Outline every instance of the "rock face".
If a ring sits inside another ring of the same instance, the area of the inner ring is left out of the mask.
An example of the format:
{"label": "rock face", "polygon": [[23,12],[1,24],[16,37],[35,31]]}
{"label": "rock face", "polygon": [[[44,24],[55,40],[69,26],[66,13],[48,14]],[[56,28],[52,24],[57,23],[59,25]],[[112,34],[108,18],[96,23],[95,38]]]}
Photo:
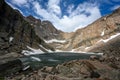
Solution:
{"label": "rock face", "polygon": [[29,23],[35,27],[36,34],[41,38],[46,40],[57,39],[62,39],[62,37],[61,33],[64,33],[61,31],[56,29],[50,21],[42,21],[39,19],[37,19],[30,15],[31,16],[26,17],[26,19]]}
{"label": "rock face", "polygon": [[83,51],[81,50],[83,50],[87,47],[89,47],[95,44],[100,40],[102,39],[106,39],[115,34],[120,32],[120,8],[119,8],[112,13],[113,14],[107,15],[101,18],[89,25],[84,28],[80,29],[79,28],[76,32],[75,31],[71,37],[71,39],[68,44],[65,45],[66,48],[70,48],[71,46],[71,49],[75,49]]}
{"label": "rock face", "polygon": [[[75,32],[70,33],[66,33],[56,29],[50,21],[42,21],[39,19],[37,19],[32,16],[24,17],[16,10],[14,10],[9,6],[2,0],[0,4],[1,4],[0,9],[1,14],[0,15],[0,48],[1,48],[0,52],[3,53],[2,51],[6,50],[6,53],[10,51],[22,52],[21,51],[21,50],[26,48],[26,46],[29,46],[37,48],[39,47],[38,44],[42,44],[45,47],[49,49],[51,47],[46,46],[45,42],[43,41],[48,41],[49,43],[47,43],[56,49],[58,49],[68,51],[72,51],[70,50],[77,51],[89,51],[91,50],[86,50],[86,47],[90,47],[96,44],[99,40],[104,39],[106,39],[113,35],[120,32],[120,8],[119,8],[109,15],[107,15],[99,19],[93,23],[85,27],[86,28],[79,29]],[[52,41],[51,44],[49,40],[53,40]],[[104,43],[102,43],[98,45],[102,45]],[[63,40],[65,41],[60,41]],[[16,47],[17,45],[17,49]]]}
{"label": "rock face", "polygon": [[0,55],[12,52],[16,52],[19,53],[23,50],[27,48],[25,47],[28,46],[35,48],[39,48],[39,44],[40,44],[49,49],[53,49],[47,45],[43,40],[36,35],[34,26],[30,25],[24,18],[20,13],[18,10],[13,10],[10,6],[6,4],[4,0],[1,0],[0,3]]}
{"label": "rock face", "polygon": [[[36,34],[37,34],[39,38],[41,38],[46,41],[53,40],[53,39],[56,40],[62,40],[65,38],[61,35],[65,33],[61,31],[56,29],[53,24],[49,21],[42,21],[39,19],[37,19],[30,15],[31,16],[29,16],[25,18],[27,22],[29,22],[31,26],[34,26]],[[56,49],[56,47],[61,45],[61,43],[54,42],[56,43],[52,42],[54,43],[47,43],[50,45],[55,49]]]}
{"label": "rock face", "polygon": [[18,80],[16,79],[28,80],[32,79],[39,80],[119,80],[120,78],[120,72],[116,70],[115,70],[107,65],[106,64],[102,64],[102,63],[98,61],[82,60],[75,60],[73,61],[69,61],[71,62],[64,63],[55,67],[44,67],[43,69],[39,69],[39,70],[33,72],[26,75],[16,75],[9,77],[5,78],[8,80],[15,80],[13,79]]}

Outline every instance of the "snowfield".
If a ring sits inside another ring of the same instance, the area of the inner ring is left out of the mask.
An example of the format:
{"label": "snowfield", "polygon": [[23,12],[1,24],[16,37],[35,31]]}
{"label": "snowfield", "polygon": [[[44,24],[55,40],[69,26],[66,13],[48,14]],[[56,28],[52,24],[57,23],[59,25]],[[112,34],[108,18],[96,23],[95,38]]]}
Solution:
{"label": "snowfield", "polygon": [[30,50],[24,50],[23,49],[22,54],[26,55],[30,55],[39,54],[43,54],[44,52],[43,51],[39,49],[35,49],[28,46],[26,47]]}
{"label": "snowfield", "polygon": [[61,43],[65,43],[66,41],[67,40],[62,40],[52,39],[47,41],[45,40],[46,43],[55,43],[53,42]]}
{"label": "snowfield", "polygon": [[53,52],[53,51],[49,49],[49,50],[42,46],[42,45],[38,45],[44,49],[49,52]]}
{"label": "snowfield", "polygon": [[103,33],[102,31],[101,36],[104,36],[105,33],[103,29]]}
{"label": "snowfield", "polygon": [[104,40],[102,39],[97,42],[99,42],[103,41],[105,43],[111,40],[120,35],[120,33],[115,34],[117,35],[113,35],[109,38]]}

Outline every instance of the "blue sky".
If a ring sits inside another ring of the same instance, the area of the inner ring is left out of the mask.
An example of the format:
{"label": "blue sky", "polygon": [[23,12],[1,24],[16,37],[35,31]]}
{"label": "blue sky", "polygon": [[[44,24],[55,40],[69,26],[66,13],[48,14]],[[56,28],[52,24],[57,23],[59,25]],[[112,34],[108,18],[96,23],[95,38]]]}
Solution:
{"label": "blue sky", "polygon": [[104,15],[109,14],[114,10],[119,7],[120,7],[120,0],[6,0],[7,3],[15,9],[18,9],[24,16],[33,15],[33,16],[42,20],[47,20],[51,21],[56,28],[66,32],[70,32],[74,31],[79,28],[82,28],[86,26],[99,18]]}

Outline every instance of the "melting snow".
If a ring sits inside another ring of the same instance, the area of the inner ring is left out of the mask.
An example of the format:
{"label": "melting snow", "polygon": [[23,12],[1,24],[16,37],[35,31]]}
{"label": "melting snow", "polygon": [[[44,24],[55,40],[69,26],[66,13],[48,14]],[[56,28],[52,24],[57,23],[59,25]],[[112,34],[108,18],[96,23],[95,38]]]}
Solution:
{"label": "melting snow", "polygon": [[64,51],[60,50],[56,49],[55,52],[62,52]]}
{"label": "melting snow", "polygon": [[53,40],[44,41],[47,43],[54,43],[52,42],[64,43],[66,42],[66,40],[62,40],[52,39]]}
{"label": "melting snow", "polygon": [[47,49],[41,45],[38,45],[44,49],[49,52],[54,52],[52,51]]}
{"label": "melting snow", "polygon": [[41,61],[42,60],[36,57],[30,57],[33,59],[37,61]]}
{"label": "melting snow", "polygon": [[29,65],[24,68],[22,69],[24,70],[26,70],[31,67]]}
{"label": "melting snow", "polygon": [[27,47],[29,50],[30,48],[30,51],[26,50],[24,50],[23,49],[22,54],[27,55],[39,54],[43,54],[44,52],[42,50],[38,49],[34,49],[28,46]]}
{"label": "melting snow", "polygon": [[[71,49],[73,50],[69,52],[75,53],[79,53],[88,54],[92,54],[103,55],[103,53],[97,53],[89,52],[79,51],[75,51],[81,47],[75,49]],[[84,48],[87,49],[91,47],[89,47]]]}
{"label": "melting snow", "polygon": [[10,42],[15,38],[11,37],[9,38],[9,42]]}
{"label": "melting snow", "polygon": [[101,36],[104,36],[104,29],[103,32],[102,31]]}
{"label": "melting snow", "polygon": [[91,47],[87,47],[84,49],[89,49]]}
{"label": "melting snow", "polygon": [[114,38],[120,35],[120,33],[116,33],[118,34],[111,36],[110,38],[103,40],[104,39],[99,40],[105,42],[105,43]]}

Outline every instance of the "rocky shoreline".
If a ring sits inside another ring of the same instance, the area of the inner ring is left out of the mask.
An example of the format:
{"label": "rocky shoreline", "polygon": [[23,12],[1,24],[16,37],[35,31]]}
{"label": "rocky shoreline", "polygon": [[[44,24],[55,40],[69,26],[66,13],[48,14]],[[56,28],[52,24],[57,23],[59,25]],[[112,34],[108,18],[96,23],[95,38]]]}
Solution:
{"label": "rocky shoreline", "polygon": [[[74,60],[67,62],[63,63],[53,67],[45,66],[43,68],[36,70],[31,70],[29,69],[25,71],[18,72],[14,74],[8,75],[10,76],[5,76],[5,80],[120,80],[120,69],[119,67],[120,65],[112,64],[111,60],[106,58],[107,59],[101,58],[100,59],[96,59],[82,60]],[[113,65],[115,66],[110,66]]]}

